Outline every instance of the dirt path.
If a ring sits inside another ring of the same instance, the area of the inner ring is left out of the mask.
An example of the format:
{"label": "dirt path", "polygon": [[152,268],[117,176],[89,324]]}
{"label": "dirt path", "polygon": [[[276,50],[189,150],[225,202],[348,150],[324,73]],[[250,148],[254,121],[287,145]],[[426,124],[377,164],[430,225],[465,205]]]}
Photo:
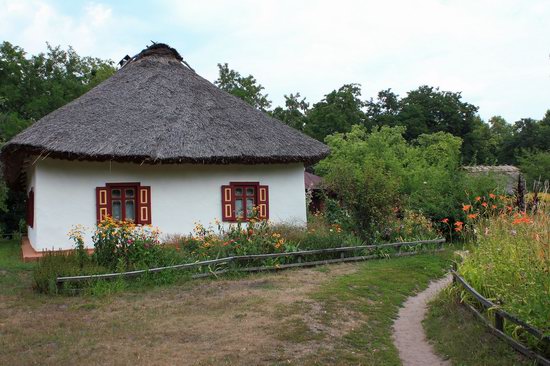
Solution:
{"label": "dirt path", "polygon": [[428,288],[415,296],[409,297],[400,310],[393,327],[394,332],[393,336],[395,344],[399,352],[399,356],[404,366],[415,366],[450,365],[450,362],[442,360],[434,352],[432,347],[427,340],[422,325],[422,320],[425,318],[427,310],[427,304],[437,293],[450,284],[452,276],[448,276],[435,282],[431,282]]}

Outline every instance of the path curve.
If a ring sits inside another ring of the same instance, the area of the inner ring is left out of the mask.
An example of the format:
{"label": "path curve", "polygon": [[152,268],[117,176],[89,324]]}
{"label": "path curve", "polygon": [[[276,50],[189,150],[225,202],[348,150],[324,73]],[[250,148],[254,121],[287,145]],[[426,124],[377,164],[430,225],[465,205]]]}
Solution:
{"label": "path curve", "polygon": [[432,281],[426,290],[414,296],[408,298],[399,312],[393,326],[393,340],[399,352],[399,356],[404,366],[423,366],[442,365],[447,366],[452,364],[436,355],[432,347],[428,342],[422,325],[422,321],[425,317],[427,312],[427,303],[440,291],[451,283],[451,274],[437,281]]}

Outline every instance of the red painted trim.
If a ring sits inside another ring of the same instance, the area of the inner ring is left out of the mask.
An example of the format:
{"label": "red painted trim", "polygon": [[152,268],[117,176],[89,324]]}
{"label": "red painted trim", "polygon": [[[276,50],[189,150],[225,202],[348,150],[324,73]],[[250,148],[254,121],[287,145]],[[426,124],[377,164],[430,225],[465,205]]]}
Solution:
{"label": "red painted trim", "polygon": [[[121,201],[121,219],[126,219],[126,189],[134,189],[134,220],[136,223],[140,223],[141,206],[140,203],[140,188],[149,188],[148,201],[148,224],[151,220],[150,195],[150,187],[144,187],[138,182],[122,182],[118,183],[106,183],[105,187],[96,187],[97,219],[98,223],[101,219],[101,208],[106,208],[108,216],[113,216],[112,207],[112,201],[113,203],[112,192],[113,189],[120,189],[121,193],[120,198],[115,199]],[[105,189],[107,198],[105,206],[100,204],[100,191]]]}
{"label": "red painted trim", "polygon": [[[222,220],[225,222],[239,222],[237,221],[246,222],[250,220],[247,216],[246,201],[247,198],[253,198],[254,207],[257,207],[259,203],[259,187],[268,187],[266,186],[262,186],[257,182],[236,182],[232,181],[227,187],[227,185],[222,186]],[[243,196],[241,196],[243,200],[243,218],[237,218],[235,210],[236,204],[236,197],[235,192],[236,188],[243,188]],[[231,186],[231,197],[232,213],[232,217],[229,218],[226,216],[224,211],[226,202],[224,196],[224,187],[226,188]],[[254,195],[246,196],[246,188],[250,188],[254,188]],[[267,213],[269,208],[268,209],[268,202],[266,205],[266,216],[269,217]]]}
{"label": "red painted trim", "polygon": [[26,217],[27,225],[32,228],[34,225],[34,191],[32,187],[28,193],[27,200],[26,213]]}

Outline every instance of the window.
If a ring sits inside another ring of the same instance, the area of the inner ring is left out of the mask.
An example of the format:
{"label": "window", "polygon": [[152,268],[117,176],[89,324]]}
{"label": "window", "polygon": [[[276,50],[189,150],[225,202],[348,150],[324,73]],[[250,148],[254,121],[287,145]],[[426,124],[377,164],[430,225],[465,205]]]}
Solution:
{"label": "window", "polygon": [[98,222],[109,216],[117,220],[133,221],[138,224],[151,224],[151,208],[150,187],[142,186],[138,183],[109,183],[104,187],[100,187],[96,188],[97,213],[97,218]]}
{"label": "window", "polygon": [[135,221],[136,215],[136,206],[135,202],[136,194],[136,187],[128,185],[129,186],[112,186],[108,185],[108,193],[110,196],[111,215],[114,219],[118,220],[131,221]]}
{"label": "window", "polygon": [[268,219],[268,187],[257,182],[232,182],[228,185],[222,186],[222,217],[223,221],[233,222],[238,221],[247,221],[254,216],[254,210],[257,210],[257,216],[261,219]]}

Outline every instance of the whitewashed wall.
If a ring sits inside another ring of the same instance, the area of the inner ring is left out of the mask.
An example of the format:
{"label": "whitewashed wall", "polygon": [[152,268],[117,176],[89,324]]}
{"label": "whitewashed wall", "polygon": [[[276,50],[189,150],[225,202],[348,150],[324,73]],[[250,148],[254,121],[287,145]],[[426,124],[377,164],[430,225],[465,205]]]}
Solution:
{"label": "whitewashed wall", "polygon": [[88,228],[86,246],[92,247],[91,234],[96,222],[96,203],[95,188],[109,183],[138,182],[142,185],[151,186],[152,208],[152,224],[160,229],[163,234],[186,234],[191,232],[195,222],[207,224],[217,218],[221,220],[221,185],[234,181],[255,181],[269,186],[270,221],[306,225],[306,207],[304,189],[304,166],[300,163],[280,165],[142,165],[126,163],[92,162],[81,162],[50,159],[40,160],[30,171],[29,184],[34,186],[35,196],[35,222],[34,229],[29,231],[29,238],[32,246],[38,251],[49,249],[70,249],[74,244],[69,240],[67,234],[74,225],[81,224]]}

